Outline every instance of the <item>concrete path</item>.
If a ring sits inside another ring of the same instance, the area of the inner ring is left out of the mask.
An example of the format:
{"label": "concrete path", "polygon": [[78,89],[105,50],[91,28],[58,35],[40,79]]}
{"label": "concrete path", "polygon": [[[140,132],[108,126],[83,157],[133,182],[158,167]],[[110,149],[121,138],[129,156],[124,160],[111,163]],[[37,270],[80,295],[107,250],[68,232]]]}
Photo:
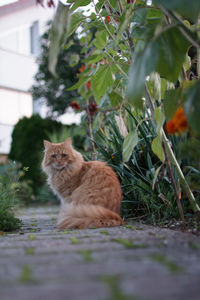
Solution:
{"label": "concrete path", "polygon": [[29,208],[21,212],[20,218],[24,221],[21,233],[0,235],[0,300],[7,300],[90,300],[128,300],[133,299],[160,300],[200,300],[200,237],[190,234],[135,223],[124,227],[66,231],[59,232],[55,228],[56,218],[58,211],[58,207],[43,207],[39,208]]}

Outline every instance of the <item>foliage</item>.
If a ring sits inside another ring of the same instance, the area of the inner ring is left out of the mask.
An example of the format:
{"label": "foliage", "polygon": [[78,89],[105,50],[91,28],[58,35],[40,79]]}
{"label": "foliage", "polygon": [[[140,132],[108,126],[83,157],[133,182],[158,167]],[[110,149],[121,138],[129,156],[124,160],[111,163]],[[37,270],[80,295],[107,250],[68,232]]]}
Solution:
{"label": "foliage", "polygon": [[17,161],[21,163],[23,167],[27,168],[28,170],[22,177],[23,180],[28,180],[35,194],[38,192],[40,187],[44,184],[45,178],[41,171],[41,166],[43,146],[43,140],[48,138],[48,132],[58,131],[62,129],[62,124],[49,118],[43,119],[38,115],[34,115],[29,118],[25,117],[19,120],[15,126],[12,134],[12,138],[11,149],[9,154],[9,158]]}
{"label": "foliage", "polygon": [[11,162],[7,165],[0,165],[0,231],[13,231],[19,229],[21,225],[21,223],[19,219],[14,217],[13,208],[16,202],[17,197],[16,196],[15,189],[13,188],[13,184],[17,183],[19,179],[18,167],[17,167],[16,163],[12,162]]}
{"label": "foliage", "polygon": [[77,76],[78,70],[80,67],[80,63],[74,65],[73,59],[78,58],[80,54],[81,50],[81,45],[75,33],[64,45],[60,51],[57,59],[56,74],[56,79],[55,81],[54,76],[48,69],[48,62],[49,40],[48,42],[50,31],[50,23],[48,29],[41,37],[41,46],[42,50],[41,55],[38,59],[39,69],[35,76],[35,82],[31,89],[34,100],[42,99],[50,109],[52,114],[55,113],[59,115],[63,114],[69,106],[70,102],[74,101],[78,96],[77,91],[67,91],[67,88],[71,87],[78,80]]}
{"label": "foliage", "polygon": [[49,186],[48,187],[47,183],[46,183],[41,186],[41,187],[34,199],[34,204],[58,204],[59,202],[55,195],[52,192]]}
{"label": "foliage", "polygon": [[[111,111],[119,109],[119,117],[128,127],[128,134],[121,140],[113,131],[115,127],[113,122],[110,127],[111,132],[107,137],[106,147],[112,152],[116,150],[121,155],[115,166],[121,169],[122,181],[127,171],[127,165],[131,170],[129,176],[134,175],[129,184],[130,193],[136,188],[135,179],[142,180],[143,191],[140,195],[140,204],[146,202],[146,212],[150,206],[149,213],[157,216],[164,214],[168,200],[165,195],[170,192],[169,197],[176,199],[182,219],[184,218],[181,212],[180,195],[182,195],[181,203],[185,208],[185,199],[189,201],[194,212],[200,211],[199,205],[195,199],[193,193],[185,178],[193,163],[187,159],[182,159],[178,161],[177,156],[181,142],[185,138],[187,142],[194,141],[198,144],[200,138],[199,127],[200,56],[199,16],[200,6],[195,0],[187,1],[176,1],[152,0],[151,4],[144,0],[124,1],[100,0],[92,3],[93,10],[86,9],[90,1],[76,1],[70,0],[65,10],[69,12],[64,24],[69,24],[66,31],[69,38],[78,28],[82,45],[82,51],[85,55],[78,82],[67,90],[70,91],[78,91],[81,101],[85,101],[86,105],[91,102],[97,105],[95,118],[90,119],[89,126],[96,130],[99,126],[103,129],[107,119],[111,116]],[[59,51],[59,47],[52,47],[59,44],[58,39],[52,38],[49,56],[51,57],[53,49]],[[136,118],[138,124],[131,128],[130,113]],[[147,193],[145,185],[152,186],[152,182],[156,191]],[[158,194],[157,187],[162,196],[161,203],[156,203]],[[192,172],[199,176],[199,157],[198,164]],[[132,106],[129,113],[124,112],[128,103]],[[107,153],[104,148],[97,144],[106,158]],[[146,124],[149,129],[142,135],[141,131]],[[159,185],[155,186],[155,178],[161,178]],[[140,154],[144,165],[140,165]],[[87,10],[87,18],[85,13],[80,7]],[[131,168],[133,157],[135,166]],[[60,15],[57,10],[57,21]],[[100,117],[101,112],[106,119]],[[167,177],[168,184],[164,185]],[[173,184],[174,191],[170,190]],[[95,34],[90,34],[92,29]],[[116,149],[112,149],[114,144]]]}
{"label": "foliage", "polygon": [[[142,122],[139,127],[137,119],[127,108],[130,132],[138,126],[138,142],[134,149],[130,154],[130,158],[127,162],[123,160],[123,146],[128,134],[125,138],[122,134],[121,129],[113,118],[109,120],[104,130],[101,129],[97,131],[95,138],[97,147],[100,154],[99,158],[105,160],[116,172],[120,180],[123,194],[122,211],[123,216],[128,217],[132,216],[146,220],[154,224],[161,222],[164,222],[170,218],[177,218],[179,214],[172,186],[169,184],[171,180],[168,174],[168,171],[164,164],[161,164],[157,156],[152,152],[151,143],[156,135],[155,127],[153,123],[149,120]],[[162,169],[159,174],[155,171],[161,168]],[[186,203],[184,203],[184,209],[188,208]]]}

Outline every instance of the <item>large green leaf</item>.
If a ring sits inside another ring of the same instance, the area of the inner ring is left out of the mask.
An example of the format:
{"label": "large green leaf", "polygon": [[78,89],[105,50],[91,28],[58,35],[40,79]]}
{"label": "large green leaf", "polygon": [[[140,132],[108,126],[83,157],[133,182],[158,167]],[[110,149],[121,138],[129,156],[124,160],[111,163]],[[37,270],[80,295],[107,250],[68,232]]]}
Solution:
{"label": "large green leaf", "polygon": [[144,50],[136,54],[133,58],[129,73],[129,79],[127,95],[130,102],[134,105],[141,108],[142,107],[142,103],[141,99],[144,94],[144,90],[146,78],[152,71],[157,71],[161,76],[170,81],[176,81],[181,71],[182,66],[185,60],[185,57],[189,44],[185,37],[183,35],[177,28],[173,27],[159,34],[157,38],[152,41],[148,43]]}
{"label": "large green leaf", "polygon": [[146,80],[146,76],[150,74],[155,68],[158,59],[156,54],[157,50],[156,48],[157,46],[154,42],[150,42],[144,50],[133,57],[133,59],[129,72],[129,78],[127,94],[129,101],[135,106],[139,108],[142,108],[143,104],[142,97],[144,93],[145,82]]}
{"label": "large green leaf", "polygon": [[157,72],[160,73],[161,77],[164,77],[170,81],[176,81],[181,71],[182,66],[185,60],[186,53],[188,49],[189,45],[189,42],[179,30],[179,29],[174,27],[167,30],[163,32],[163,33],[159,35],[155,42],[157,43],[158,47],[158,52],[153,55],[158,55],[159,58],[156,67]]}
{"label": "large green leaf", "polygon": [[98,71],[92,76],[91,83],[92,89],[94,93],[96,101],[99,102],[100,98],[106,93],[110,86],[111,87],[113,85],[115,78],[109,65],[101,65]]}
{"label": "large green leaf", "polygon": [[184,107],[184,111],[186,115],[186,117],[191,128],[199,137],[200,135],[200,80],[198,80],[194,85],[185,91],[185,96],[186,98]]}
{"label": "large green leaf", "polygon": [[198,17],[200,10],[200,1],[198,0],[153,0],[153,3],[157,5],[161,5],[165,8],[169,10],[174,11],[180,14],[186,18],[187,17],[193,21],[195,21],[199,18]]}
{"label": "large green leaf", "polygon": [[70,17],[69,6],[64,5],[60,2],[59,2],[54,20],[52,24],[52,27],[50,33],[50,46],[49,50],[48,67],[49,71],[55,76],[56,76],[56,71],[55,71],[57,63],[57,57],[60,51],[60,47],[63,45],[66,40],[70,25]]}
{"label": "large green leaf", "polygon": [[131,132],[125,137],[123,145],[123,161],[126,162],[128,161],[130,157],[133,152],[134,147],[137,145],[139,140],[138,137],[137,131],[133,132]]}

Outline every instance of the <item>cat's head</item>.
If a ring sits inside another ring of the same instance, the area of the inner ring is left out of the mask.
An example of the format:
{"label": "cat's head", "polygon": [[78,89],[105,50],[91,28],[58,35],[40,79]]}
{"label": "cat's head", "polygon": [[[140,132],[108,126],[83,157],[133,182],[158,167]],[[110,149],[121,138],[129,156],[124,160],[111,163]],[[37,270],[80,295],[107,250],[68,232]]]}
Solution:
{"label": "cat's head", "polygon": [[52,168],[56,170],[61,170],[65,168],[69,168],[70,169],[79,167],[83,159],[81,154],[73,149],[71,140],[69,137],[68,139],[61,143],[56,144],[48,141],[44,140],[45,153],[43,161],[42,166],[45,171],[50,168]]}

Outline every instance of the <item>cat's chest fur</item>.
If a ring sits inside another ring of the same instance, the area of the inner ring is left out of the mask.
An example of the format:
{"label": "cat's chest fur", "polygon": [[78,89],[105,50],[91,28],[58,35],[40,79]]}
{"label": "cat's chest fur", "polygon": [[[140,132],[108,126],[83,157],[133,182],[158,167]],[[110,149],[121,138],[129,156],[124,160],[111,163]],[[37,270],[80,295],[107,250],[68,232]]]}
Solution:
{"label": "cat's chest fur", "polygon": [[56,195],[58,196],[62,203],[63,204],[66,202],[70,202],[70,196],[76,188],[78,188],[82,183],[80,174],[78,174],[71,176],[64,170],[60,170],[62,171],[57,171],[52,173],[48,178],[48,182],[51,187]]}

